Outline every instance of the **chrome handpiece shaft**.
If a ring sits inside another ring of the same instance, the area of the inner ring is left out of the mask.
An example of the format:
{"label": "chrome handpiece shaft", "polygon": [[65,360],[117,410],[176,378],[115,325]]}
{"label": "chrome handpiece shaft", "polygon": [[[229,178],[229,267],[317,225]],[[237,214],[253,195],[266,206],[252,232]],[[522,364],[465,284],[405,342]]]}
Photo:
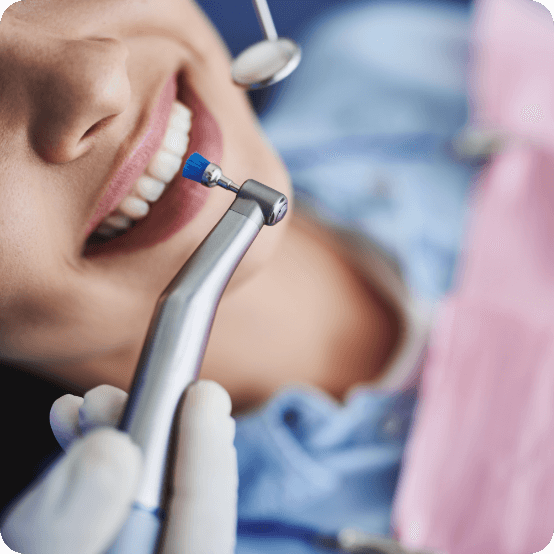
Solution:
{"label": "chrome handpiece shaft", "polygon": [[119,428],[129,433],[133,441],[141,448],[143,456],[143,472],[131,515],[108,554],[152,554],[156,551],[163,512],[166,476],[169,468],[168,457],[174,419],[181,397],[188,386],[197,379],[218,305],[227,284],[244,255],[264,225],[273,225],[283,218],[287,209],[287,200],[284,195],[253,180],[247,180],[237,192],[237,197],[226,213],[181,269],[159,299],[147,335],[124,414]]}
{"label": "chrome handpiece shaft", "polygon": [[144,459],[143,477],[135,500],[147,508],[156,508],[161,505],[167,452],[170,436],[169,432],[178,403],[185,388],[196,379],[203,358],[216,309],[223,291],[236,267],[261,229],[250,219],[230,209],[179,273],[159,300],[141,357],[136,379],[121,424],[121,429],[128,432],[135,443],[141,447]]}

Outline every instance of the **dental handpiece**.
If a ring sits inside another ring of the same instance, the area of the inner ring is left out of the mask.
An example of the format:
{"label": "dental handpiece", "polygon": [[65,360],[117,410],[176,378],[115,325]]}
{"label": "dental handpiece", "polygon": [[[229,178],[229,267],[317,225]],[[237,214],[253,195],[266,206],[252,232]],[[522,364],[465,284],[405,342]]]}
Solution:
{"label": "dental handpiece", "polygon": [[154,554],[159,546],[165,504],[166,476],[169,472],[169,451],[176,412],[185,389],[196,380],[202,363],[216,311],[224,290],[240,261],[264,225],[272,226],[282,220],[286,213],[288,204],[286,196],[254,180],[246,180],[240,188],[222,174],[221,169],[198,154],[193,154],[187,161],[183,172],[184,176],[210,187],[217,185],[236,193],[237,197],[221,219],[188,260],[160,297],[152,318],[119,429],[128,432],[132,440],[141,448],[143,456],[143,471],[130,516],[107,554]]}

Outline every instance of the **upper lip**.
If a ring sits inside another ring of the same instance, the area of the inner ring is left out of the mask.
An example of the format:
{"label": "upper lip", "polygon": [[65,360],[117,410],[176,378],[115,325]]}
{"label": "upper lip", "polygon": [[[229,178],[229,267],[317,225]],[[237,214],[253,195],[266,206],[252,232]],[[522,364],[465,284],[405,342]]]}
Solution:
{"label": "upper lip", "polygon": [[94,214],[87,225],[85,234],[87,238],[106,216],[113,212],[125,197],[130,193],[135,182],[145,171],[153,155],[161,146],[167,127],[172,103],[175,99],[177,94],[177,78],[174,74],[167,82],[162,90],[157,96],[145,129],[137,133],[138,139],[133,141],[134,145],[123,154],[125,158],[114,170],[96,206]]}

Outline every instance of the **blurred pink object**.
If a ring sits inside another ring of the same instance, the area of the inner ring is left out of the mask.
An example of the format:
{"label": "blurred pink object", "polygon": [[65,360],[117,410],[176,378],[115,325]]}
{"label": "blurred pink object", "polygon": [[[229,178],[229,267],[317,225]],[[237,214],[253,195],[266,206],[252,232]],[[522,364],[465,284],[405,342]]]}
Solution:
{"label": "blurred pink object", "polygon": [[528,142],[511,144],[481,173],[473,199],[473,213],[458,274],[458,285],[441,307],[421,384],[420,401],[395,502],[394,515],[395,535],[408,547],[427,547],[449,554],[529,554],[543,550],[554,534],[554,25],[547,9],[532,0],[476,0],[470,85],[474,122],[485,127],[499,128]]}
{"label": "blurred pink object", "polygon": [[545,6],[533,0],[475,0],[473,31],[471,38],[473,56],[470,63],[469,94],[472,105],[472,120],[483,125],[507,130],[514,134],[529,138],[549,148],[554,148],[554,134],[552,124],[554,120],[554,72],[552,66],[554,59],[554,25],[551,14]]}

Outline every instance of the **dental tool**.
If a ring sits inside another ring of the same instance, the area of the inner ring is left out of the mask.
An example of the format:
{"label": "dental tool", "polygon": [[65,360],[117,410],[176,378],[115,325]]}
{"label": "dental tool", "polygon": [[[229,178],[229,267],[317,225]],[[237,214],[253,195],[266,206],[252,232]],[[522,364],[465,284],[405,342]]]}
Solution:
{"label": "dental tool", "polygon": [[262,41],[256,43],[245,50],[233,61],[231,73],[234,81],[238,84],[247,86],[252,90],[269,86],[282,80],[295,70],[301,60],[301,49],[295,41],[287,38],[279,38],[266,0],[253,0],[258,20],[266,38]]}
{"label": "dental tool", "polygon": [[157,551],[166,500],[166,474],[170,473],[169,452],[175,415],[185,389],[197,379],[218,305],[225,288],[242,258],[264,225],[272,226],[281,221],[287,212],[288,202],[286,196],[252,179],[247,180],[239,187],[224,175],[219,167],[196,153],[187,160],[182,175],[209,187],[220,186],[235,193],[237,197],[221,219],[188,260],[160,297],[153,315],[119,429],[128,432],[143,453],[143,472],[131,513],[115,542],[109,550],[108,554],[152,554]]}

